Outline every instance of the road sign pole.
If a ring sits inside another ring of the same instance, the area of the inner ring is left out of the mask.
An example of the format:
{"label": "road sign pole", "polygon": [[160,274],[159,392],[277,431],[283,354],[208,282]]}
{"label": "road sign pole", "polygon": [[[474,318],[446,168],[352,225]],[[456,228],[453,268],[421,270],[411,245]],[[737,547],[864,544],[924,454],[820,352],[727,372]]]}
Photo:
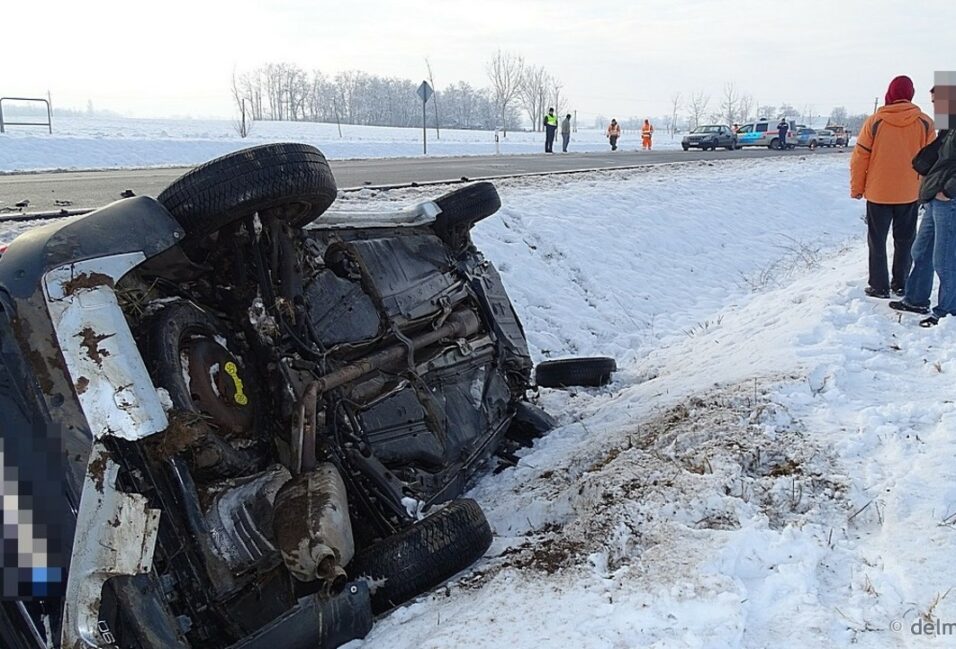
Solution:
{"label": "road sign pole", "polygon": [[423,154],[427,156],[427,130],[426,126],[427,122],[426,107],[428,101],[434,92],[433,90],[427,81],[423,81],[417,90],[417,94],[422,101],[423,109]]}

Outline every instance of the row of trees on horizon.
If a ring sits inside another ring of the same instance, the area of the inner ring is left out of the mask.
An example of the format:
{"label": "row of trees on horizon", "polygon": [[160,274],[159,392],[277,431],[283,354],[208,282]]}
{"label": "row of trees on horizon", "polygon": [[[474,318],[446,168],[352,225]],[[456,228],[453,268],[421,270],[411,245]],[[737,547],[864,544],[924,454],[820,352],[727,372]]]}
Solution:
{"label": "row of trees on horizon", "polygon": [[[244,138],[254,121],[271,120],[306,121],[379,126],[414,127],[422,125],[422,107],[416,92],[419,82],[397,77],[385,77],[356,70],[346,71],[329,76],[319,70],[307,71],[291,63],[269,63],[245,72],[233,72],[232,96],[239,114],[237,129]],[[442,128],[490,130],[497,128],[505,131],[520,129],[529,121],[533,131],[542,130],[542,117],[550,106],[561,116],[567,109],[561,81],[544,67],[526,62],[522,56],[499,50],[485,63],[489,86],[480,88],[462,80],[437,88],[429,59],[425,60],[427,76],[436,93],[427,106],[426,123],[429,128]],[[720,97],[715,98],[703,91],[672,94],[670,114],[651,118],[655,124],[673,134],[706,123],[742,123],[760,118],[777,119],[784,117],[808,123],[816,122],[821,116],[811,104],[800,108],[787,103],[778,106],[761,104],[750,94],[742,91],[733,83],[726,83]],[[845,107],[835,107],[828,115],[829,123],[845,125],[852,130],[858,128],[867,115],[849,115]],[[644,117],[629,116],[618,120],[624,128],[639,128]],[[593,120],[596,128],[605,128],[610,119],[600,114]]]}
{"label": "row of trees on horizon", "polygon": [[[245,72],[233,72],[232,97],[239,115],[238,131],[245,137],[252,122],[266,120],[308,121],[366,125],[404,127],[419,126],[422,122],[422,105],[416,93],[418,82],[397,77],[385,77],[356,70],[346,71],[329,76],[319,70],[306,71],[294,63],[269,63]],[[522,56],[499,51],[486,64],[490,87],[480,88],[463,81],[447,84],[440,90],[436,87],[429,60],[425,61],[429,80],[436,91],[429,103],[426,118],[428,127],[438,128],[515,130],[522,127],[523,114],[529,118],[534,130],[541,128],[540,122],[548,107],[561,108],[563,101],[561,82],[542,66],[526,63]]]}

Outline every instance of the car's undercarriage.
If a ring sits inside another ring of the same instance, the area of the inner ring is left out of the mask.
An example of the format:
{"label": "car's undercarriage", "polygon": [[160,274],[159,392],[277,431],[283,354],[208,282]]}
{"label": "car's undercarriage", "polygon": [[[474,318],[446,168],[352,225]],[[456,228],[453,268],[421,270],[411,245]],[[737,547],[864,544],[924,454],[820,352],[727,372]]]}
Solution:
{"label": "car's undercarriage", "polygon": [[493,186],[482,182],[394,213],[325,213],[336,191],[322,154],[301,145],[271,145],[224,158],[189,173],[157,199],[134,197],[14,242],[0,260],[1,337],[9,349],[0,368],[25,385],[31,373],[41,389],[19,400],[25,428],[31,418],[59,434],[66,501],[75,519],[66,536],[76,536],[60,601],[42,598],[11,613],[51,646],[78,647],[332,647],[367,633],[374,615],[416,596],[472,564],[491,543],[491,529],[475,501],[461,498],[470,478],[495,454],[507,454],[553,425],[549,417],[527,402],[532,366],[523,332],[495,267],[471,244],[470,228],[501,205]]}

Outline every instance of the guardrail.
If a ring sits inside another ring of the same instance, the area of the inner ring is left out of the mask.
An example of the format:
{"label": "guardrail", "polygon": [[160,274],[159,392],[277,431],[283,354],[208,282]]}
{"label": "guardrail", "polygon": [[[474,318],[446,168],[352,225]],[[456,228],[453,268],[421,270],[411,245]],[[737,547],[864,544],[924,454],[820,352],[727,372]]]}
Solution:
{"label": "guardrail", "polygon": [[[52,113],[50,103],[47,99],[39,98],[7,97],[2,97],[0,100],[0,134],[5,133],[6,126],[46,126],[50,134],[52,134]],[[15,122],[5,121],[3,115],[3,101],[34,102],[41,102],[46,105],[47,113],[47,122]]]}

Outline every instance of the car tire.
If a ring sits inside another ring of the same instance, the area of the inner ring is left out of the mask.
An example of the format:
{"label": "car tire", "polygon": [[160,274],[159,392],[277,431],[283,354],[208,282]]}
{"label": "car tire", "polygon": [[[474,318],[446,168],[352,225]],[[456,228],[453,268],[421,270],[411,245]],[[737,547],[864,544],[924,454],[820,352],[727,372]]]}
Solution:
{"label": "car tire", "polygon": [[170,184],[157,198],[184,229],[188,238],[198,239],[210,234],[229,224],[258,212],[269,210],[293,226],[300,227],[312,222],[328,208],[336,198],[337,190],[334,178],[325,156],[315,147],[303,144],[281,143],[253,147],[220,157],[193,169]]}
{"label": "car tire", "polygon": [[386,538],[359,552],[346,567],[352,579],[366,578],[376,586],[372,595],[373,612],[379,614],[400,605],[433,588],[470,566],[482,556],[491,545],[492,532],[486,517],[476,501],[469,499],[458,499],[401,532]]}
{"label": "car tire", "polygon": [[615,359],[607,357],[591,357],[589,358],[576,358],[547,361],[538,364],[535,369],[535,383],[540,387],[558,388],[574,386],[589,387],[596,387],[606,385],[611,382],[611,375],[617,369]]}
{"label": "car tire", "polygon": [[500,197],[494,184],[490,182],[484,181],[467,185],[447,193],[433,200],[441,211],[435,219],[434,230],[439,237],[454,250],[463,250],[470,242],[469,232],[476,223],[496,213],[501,207]]}
{"label": "car tire", "polygon": [[808,146],[808,147],[811,151],[816,149],[817,148],[817,144],[815,140],[811,140]]}
{"label": "car tire", "polygon": [[689,146],[687,145],[683,145],[682,143],[682,148],[685,152],[689,150]]}
{"label": "car tire", "polygon": [[[202,412],[220,428],[237,432],[254,429],[257,398],[254,382],[248,368],[244,367],[240,359],[228,349],[227,330],[217,318],[188,301],[182,300],[167,304],[148,322],[146,332],[146,362],[155,385],[166,390],[175,409],[190,412]],[[203,361],[211,367],[232,361],[236,367],[231,377],[237,390],[231,400],[217,388],[213,391],[220,399],[203,401],[197,394],[211,395],[209,390],[202,391],[194,378],[187,382],[190,369],[183,364],[191,349],[203,355]],[[207,341],[205,350],[216,348],[216,352],[200,352],[194,345],[201,341]],[[206,403],[208,411],[201,406]]]}
{"label": "car tire", "polygon": [[779,139],[777,138],[773,138],[768,145],[768,149],[779,149]]}

